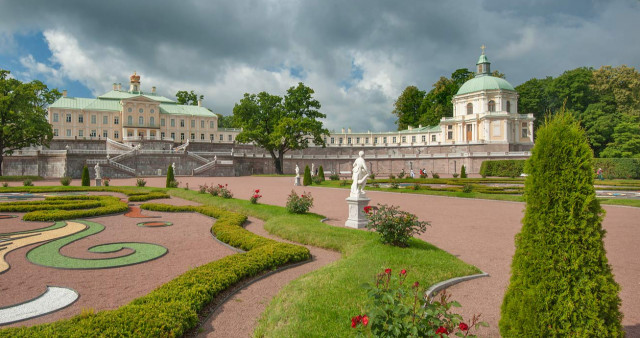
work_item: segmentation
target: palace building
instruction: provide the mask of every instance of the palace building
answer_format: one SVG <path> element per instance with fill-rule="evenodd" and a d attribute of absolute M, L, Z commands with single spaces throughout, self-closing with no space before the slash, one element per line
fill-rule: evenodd
<path fill-rule="evenodd" d="M 232 143 L 239 131 L 232 129 L 218 129 L 217 116 L 198 101 L 198 105 L 182 105 L 165 97 L 156 94 L 156 88 L 152 87 L 150 94 L 141 91 L 140 76 L 135 73 L 130 77 L 130 86 L 128 91 L 123 91 L 120 84 L 113 84 L 113 90 L 95 98 L 80 98 L 68 97 L 65 90 L 62 97 L 49 106 L 49 120 L 56 140 L 104 140 L 108 138 L 120 142 L 128 142 L 146 140 L 164 140 L 182 143 L 188 140 L 202 142 Z"/>

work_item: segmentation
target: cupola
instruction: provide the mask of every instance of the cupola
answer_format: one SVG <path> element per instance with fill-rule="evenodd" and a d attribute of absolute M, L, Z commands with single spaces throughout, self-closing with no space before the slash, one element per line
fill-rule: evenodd
<path fill-rule="evenodd" d="M 482 49 L 482 53 L 478 60 L 477 64 L 477 72 L 476 76 L 489 75 L 490 75 L 490 63 L 487 58 L 484 51 L 485 50 L 485 46 L 484 45 L 480 48 Z"/>
<path fill-rule="evenodd" d="M 136 92 L 140 92 L 140 77 L 134 70 L 134 74 L 130 76 L 130 90 L 128 90 L 132 93 Z"/>

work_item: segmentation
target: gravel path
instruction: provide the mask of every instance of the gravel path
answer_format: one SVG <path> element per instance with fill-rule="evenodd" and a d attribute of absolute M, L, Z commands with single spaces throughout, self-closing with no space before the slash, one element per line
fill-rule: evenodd
<path fill-rule="evenodd" d="M 431 226 L 420 238 L 433 244 L 490 274 L 490 278 L 482 278 L 456 285 L 450 289 L 455 299 L 463 305 L 461 312 L 466 319 L 474 313 L 481 313 L 483 318 L 491 327 L 480 332 L 482 336 L 497 337 L 500 306 L 509 279 L 511 259 L 514 252 L 514 236 L 520 229 L 525 203 L 487 200 L 478 200 L 437 196 L 376 192 L 367 192 L 374 205 L 378 203 L 397 205 L 402 209 L 415 214 L 422 220 L 431 221 Z M 621 285 L 622 311 L 624 315 L 623 323 L 629 337 L 640 337 L 640 304 L 638 296 L 640 292 L 640 259 L 640 253 L 638 223 L 640 208 L 605 205 L 606 214 L 603 225 L 607 232 L 605 244 L 616 281 Z M 342 226 L 347 219 L 347 206 L 344 200 L 348 195 L 348 190 L 316 187 L 293 187 L 293 177 L 216 177 L 210 178 L 188 177 L 176 177 L 183 184 L 188 182 L 191 189 L 197 189 L 199 184 L 228 184 L 235 197 L 248 199 L 254 189 L 261 189 L 262 198 L 260 202 L 265 204 L 284 205 L 288 194 L 292 189 L 299 193 L 309 190 L 314 198 L 314 206 L 311 211 L 328 217 L 330 224 Z M 163 187 L 165 182 L 163 177 L 147 178 L 147 186 Z M 135 179 L 112 180 L 112 185 L 135 185 Z M 48 182 L 36 182 L 39 186 Z M 60 184 L 55 180 L 49 184 Z M 74 184 L 79 184 L 79 180 L 74 180 Z"/>

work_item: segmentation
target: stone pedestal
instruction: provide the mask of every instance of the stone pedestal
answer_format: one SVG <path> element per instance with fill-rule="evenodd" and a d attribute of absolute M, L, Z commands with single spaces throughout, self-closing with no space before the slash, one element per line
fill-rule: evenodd
<path fill-rule="evenodd" d="M 95 181 L 95 186 L 98 187 L 102 185 L 102 179 L 100 178 L 96 178 Z"/>
<path fill-rule="evenodd" d="M 295 186 L 301 186 L 300 179 L 300 177 L 299 176 L 295 177 L 294 187 Z"/>
<path fill-rule="evenodd" d="M 368 220 L 365 215 L 364 211 L 364 207 L 368 205 L 371 200 L 364 195 L 361 195 L 356 197 L 352 196 L 346 198 L 347 203 L 349 208 L 349 214 L 348 219 L 345 223 L 345 227 L 357 228 L 357 229 L 366 227 Z"/>

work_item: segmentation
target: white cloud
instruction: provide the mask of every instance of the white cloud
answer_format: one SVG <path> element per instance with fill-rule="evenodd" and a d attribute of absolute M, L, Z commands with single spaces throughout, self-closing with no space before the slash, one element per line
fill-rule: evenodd
<path fill-rule="evenodd" d="M 33 56 L 30 54 L 19 59 L 21 64 L 25 69 L 26 71 L 20 72 L 20 76 L 27 81 L 38 79 L 44 77 L 47 83 L 50 83 L 55 85 L 59 85 L 63 83 L 62 74 L 56 69 L 52 67 L 48 66 L 41 62 L 37 62 Z"/>

